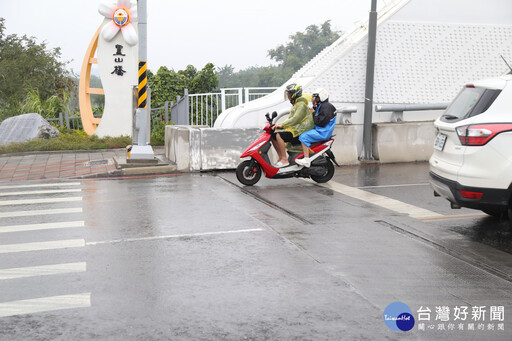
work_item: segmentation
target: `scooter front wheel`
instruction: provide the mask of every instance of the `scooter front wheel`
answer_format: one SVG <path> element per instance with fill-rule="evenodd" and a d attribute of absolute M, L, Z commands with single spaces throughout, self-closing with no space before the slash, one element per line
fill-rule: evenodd
<path fill-rule="evenodd" d="M 251 186 L 257 183 L 261 177 L 262 173 L 262 169 L 258 162 L 254 160 L 246 160 L 239 164 L 236 170 L 236 175 L 238 180 L 243 184 L 247 186 Z"/>

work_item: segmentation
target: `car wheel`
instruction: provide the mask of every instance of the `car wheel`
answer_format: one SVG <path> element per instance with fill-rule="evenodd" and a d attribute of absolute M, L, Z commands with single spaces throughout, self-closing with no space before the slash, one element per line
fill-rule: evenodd
<path fill-rule="evenodd" d="M 509 206 L 507 211 L 508 215 L 508 223 L 509 221 L 508 228 L 509 230 L 512 229 L 512 199 L 509 203 Z"/>

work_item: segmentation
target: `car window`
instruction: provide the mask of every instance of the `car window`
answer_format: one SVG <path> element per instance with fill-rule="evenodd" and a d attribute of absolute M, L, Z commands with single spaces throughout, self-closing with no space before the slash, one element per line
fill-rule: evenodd
<path fill-rule="evenodd" d="M 446 110 L 442 116 L 442 121 L 452 122 L 477 115 L 487 110 L 494 101 L 500 92 L 500 90 L 470 87 L 465 87 L 456 97 Z"/>
<path fill-rule="evenodd" d="M 490 107 L 497 97 L 501 91 L 502 90 L 486 89 L 482 95 L 481 96 L 478 102 L 474 107 L 472 111 L 467 115 L 467 117 L 471 117 L 480 114 L 484 112 Z"/>

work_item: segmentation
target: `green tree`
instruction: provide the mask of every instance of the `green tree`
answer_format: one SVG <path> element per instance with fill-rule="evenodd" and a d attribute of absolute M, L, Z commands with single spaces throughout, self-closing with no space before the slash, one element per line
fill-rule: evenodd
<path fill-rule="evenodd" d="M 151 97 L 152 107 L 158 107 L 163 106 L 166 101 L 175 101 L 178 95 L 183 96 L 185 87 L 191 94 L 196 93 L 207 93 L 216 89 L 218 85 L 218 78 L 214 71 L 215 67 L 212 63 L 208 63 L 199 72 L 193 65 L 188 65 L 185 70 L 180 70 L 177 72 L 164 66 L 160 67 L 156 74 L 148 77 L 148 82 L 151 89 Z"/>
<path fill-rule="evenodd" d="M 74 83 L 65 67 L 67 63 L 59 61 L 61 53 L 59 48 L 48 49 L 45 42 L 38 44 L 34 37 L 11 35 L 5 35 L 5 19 L 0 17 L 0 120 L 22 113 L 22 104 L 34 98 L 34 93 L 39 96 L 41 103 L 45 103 L 53 96 L 57 96 L 62 99 L 63 91 L 67 92 L 74 87 Z"/>
<path fill-rule="evenodd" d="M 207 93 L 212 91 L 217 88 L 218 84 L 218 80 L 217 76 L 214 71 L 215 67 L 213 63 L 207 63 L 202 70 L 198 72 L 190 82 L 191 87 L 189 93 Z"/>
<path fill-rule="evenodd" d="M 321 26 L 311 25 L 306 28 L 305 32 L 298 32 L 290 36 L 290 41 L 286 43 L 268 51 L 268 56 L 277 62 L 278 66 L 251 67 L 235 72 L 233 66 L 227 65 L 217 69 L 216 73 L 218 77 L 220 87 L 276 87 L 280 86 L 290 78 L 293 74 L 325 48 L 330 45 L 339 38 L 340 33 L 331 29 L 330 21 L 326 21 Z"/>
<path fill-rule="evenodd" d="M 298 32 L 290 36 L 290 41 L 285 45 L 281 45 L 268 51 L 268 56 L 278 62 L 280 66 L 287 70 L 289 70 L 293 73 L 299 69 L 326 47 L 330 45 L 340 37 L 339 33 L 331 29 L 330 20 L 326 20 L 320 27 L 316 25 L 311 25 L 306 28 L 305 32 Z"/>
<path fill-rule="evenodd" d="M 221 88 L 231 87 L 230 83 L 233 79 L 235 73 L 234 71 L 234 67 L 231 65 L 225 65 L 225 66 L 218 68 L 217 67 L 216 73 L 218 80 L 220 89 Z"/>
<path fill-rule="evenodd" d="M 163 105 L 167 101 L 175 101 L 177 95 L 181 89 L 183 81 L 178 74 L 164 66 L 161 66 L 158 70 L 154 76 L 148 77 L 148 82 L 151 89 L 151 103 L 152 107 L 159 107 Z"/>
<path fill-rule="evenodd" d="M 233 68 L 231 65 L 227 65 L 217 70 L 217 75 L 219 79 L 219 88 L 226 88 L 249 87 L 276 87 L 281 85 L 289 78 L 288 74 L 285 74 L 284 69 L 278 66 L 250 67 L 233 73 Z"/>

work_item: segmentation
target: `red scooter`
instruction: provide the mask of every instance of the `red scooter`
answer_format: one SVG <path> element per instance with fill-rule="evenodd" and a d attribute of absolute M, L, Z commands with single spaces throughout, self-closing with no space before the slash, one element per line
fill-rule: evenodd
<path fill-rule="evenodd" d="M 256 184 L 260 180 L 263 171 L 266 177 L 275 179 L 282 178 L 299 177 L 310 178 L 319 183 L 324 183 L 328 181 L 333 177 L 335 169 L 333 163 L 339 167 L 332 152 L 331 147 L 334 141 L 332 138 L 328 140 L 314 144 L 309 148 L 314 152 L 310 154 L 311 163 L 311 167 L 306 167 L 296 164 L 295 160 L 303 157 L 303 152 L 293 152 L 287 151 L 288 155 L 289 166 L 281 168 L 277 168 L 272 165 L 268 155 L 268 152 L 271 147 L 271 132 L 274 125 L 273 122 L 278 113 L 274 112 L 271 118 L 268 112 L 265 116 L 267 118 L 268 124 L 263 128 L 264 132 L 242 153 L 241 158 L 250 157 L 250 159 L 244 161 L 239 164 L 236 170 L 237 179 L 243 184 L 249 186 Z"/>

